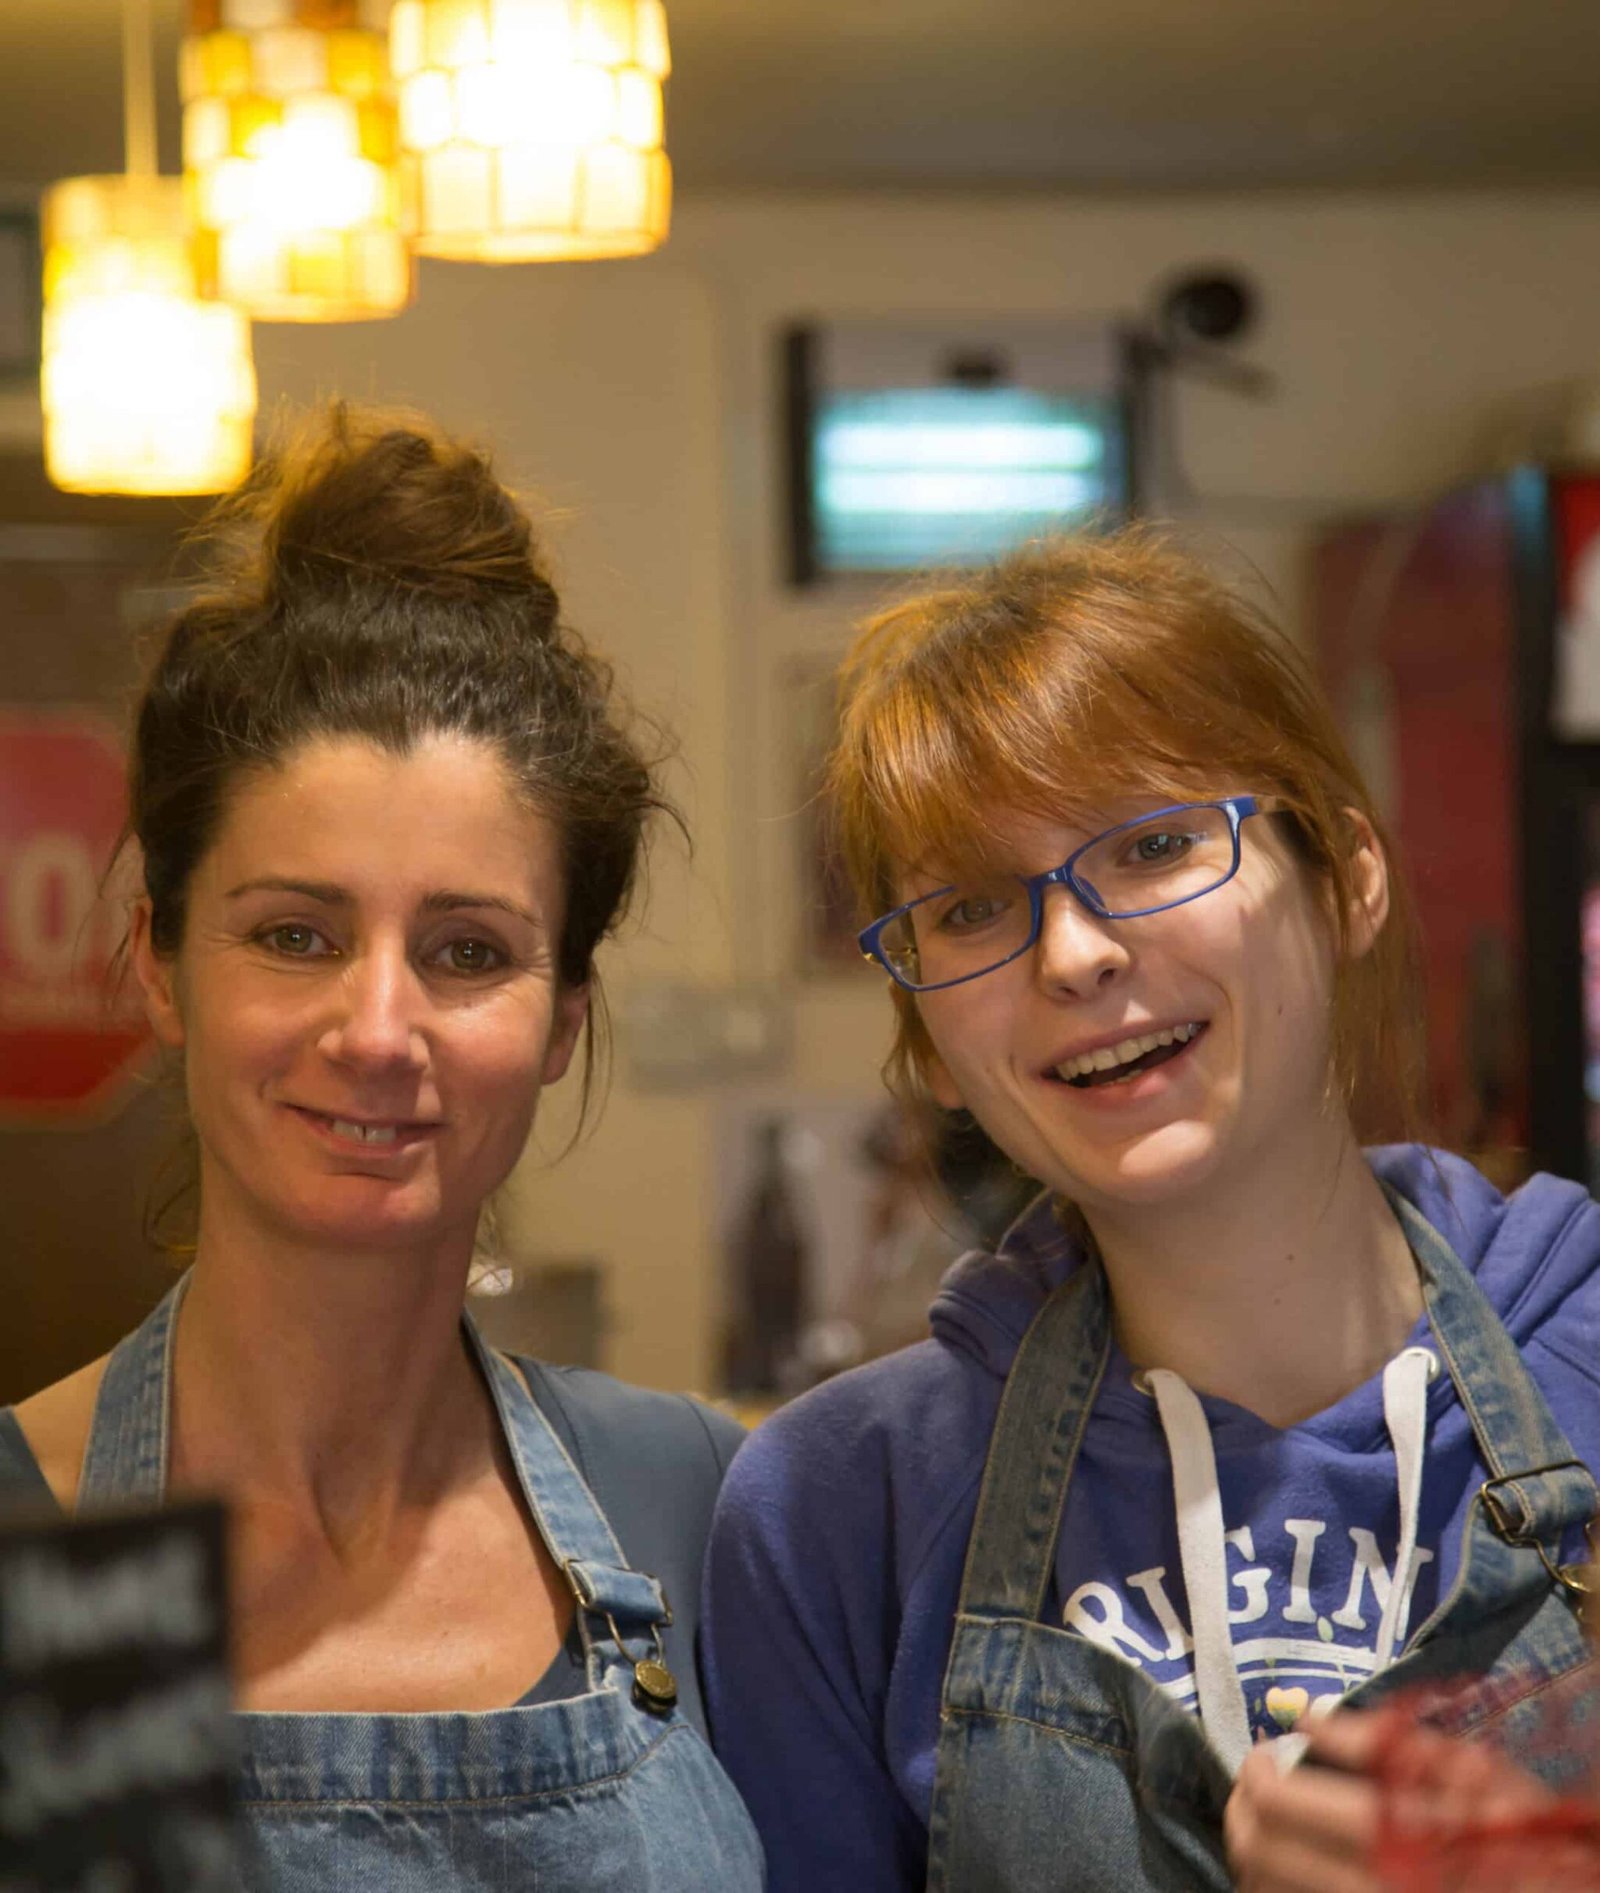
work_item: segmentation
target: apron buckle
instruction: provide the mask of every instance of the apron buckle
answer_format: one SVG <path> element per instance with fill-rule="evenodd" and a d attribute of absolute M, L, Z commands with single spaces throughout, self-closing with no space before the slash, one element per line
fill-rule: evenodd
<path fill-rule="evenodd" d="M 1515 1511 L 1500 1487 L 1513 1486 L 1519 1481 L 1566 1469 L 1590 1472 L 1585 1462 L 1570 1458 L 1492 1478 L 1481 1484 L 1479 1496 L 1491 1523 L 1503 1542 L 1514 1547 L 1534 1549 L 1552 1580 L 1566 1593 L 1585 1629 L 1594 1621 L 1600 1588 L 1594 1563 L 1555 1563 L 1537 1534 L 1529 1529 L 1531 1522 L 1525 1500 L 1518 1493 Z M 1584 1533 L 1591 1543 L 1595 1520 L 1592 1514 Z"/>
<path fill-rule="evenodd" d="M 1589 1473 L 1587 1463 L 1576 1458 L 1569 1458 L 1492 1477 L 1480 1486 L 1479 1497 L 1494 1529 L 1506 1544 L 1518 1547 L 1539 1546 L 1538 1537 L 1529 1529 L 1532 1523 L 1526 1502 L 1518 1492 L 1514 1506 L 1500 1488 L 1508 1486 L 1515 1488 L 1519 1482 L 1562 1470 L 1573 1469 Z"/>

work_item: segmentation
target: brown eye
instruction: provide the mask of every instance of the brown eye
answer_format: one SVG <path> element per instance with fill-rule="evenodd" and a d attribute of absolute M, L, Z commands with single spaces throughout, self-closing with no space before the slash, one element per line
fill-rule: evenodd
<path fill-rule="evenodd" d="M 444 950 L 445 962 L 451 971 L 464 974 L 482 973 L 498 970 L 505 962 L 505 957 L 498 948 L 481 939 L 467 938 L 451 942 Z"/>
<path fill-rule="evenodd" d="M 263 942 L 275 952 L 290 957 L 309 957 L 317 951 L 319 944 L 327 945 L 313 928 L 301 923 L 290 923 L 273 927 L 260 936 Z"/>

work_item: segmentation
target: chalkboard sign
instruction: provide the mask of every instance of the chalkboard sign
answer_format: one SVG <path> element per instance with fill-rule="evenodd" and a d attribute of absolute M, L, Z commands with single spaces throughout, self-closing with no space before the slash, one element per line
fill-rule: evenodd
<path fill-rule="evenodd" d="M 156 1513 L 0 1526 L 0 1893 L 235 1893 L 241 1882 L 230 1808 L 231 1742 L 225 1635 L 223 1520 L 220 1506 L 188 1505 Z"/>

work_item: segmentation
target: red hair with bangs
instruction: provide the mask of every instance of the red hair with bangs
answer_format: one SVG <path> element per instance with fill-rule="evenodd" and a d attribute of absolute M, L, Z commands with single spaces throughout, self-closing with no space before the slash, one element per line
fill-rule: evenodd
<path fill-rule="evenodd" d="M 1255 608 L 1149 529 L 1131 528 L 1113 535 L 1041 541 L 961 581 L 907 598 L 865 622 L 840 672 L 840 733 L 827 773 L 833 828 L 865 920 L 898 904 L 905 873 L 928 865 L 953 875 L 984 865 L 1002 839 L 1002 824 L 1019 813 L 1062 820 L 1131 794 L 1177 802 L 1237 789 L 1280 797 L 1295 851 L 1324 889 L 1338 956 L 1329 1033 L 1331 1086 L 1369 1130 L 1410 1133 L 1418 1121 L 1423 1062 L 1414 921 L 1383 824 L 1320 691 L 1293 649 Z M 1349 918 L 1354 897 L 1351 809 L 1369 821 L 1390 865 L 1390 913 L 1377 939 L 1363 955 L 1350 952 Z M 884 1073 L 897 1093 L 917 1096 L 928 1043 L 912 996 L 896 985 L 897 1035 Z"/>

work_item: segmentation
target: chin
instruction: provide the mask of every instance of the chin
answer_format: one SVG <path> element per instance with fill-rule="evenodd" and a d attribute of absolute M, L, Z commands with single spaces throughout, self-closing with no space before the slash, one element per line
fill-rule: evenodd
<path fill-rule="evenodd" d="M 1159 1207 L 1175 1204 L 1211 1183 L 1223 1165 L 1223 1154 L 1215 1126 L 1190 1121 L 1172 1124 L 1132 1139 L 1113 1152 L 1105 1153 L 1098 1162 L 1084 1165 L 1082 1175 L 1065 1183 L 1067 1195 L 1088 1207 L 1101 1200 L 1108 1208 Z"/>
<path fill-rule="evenodd" d="M 439 1238 L 452 1222 L 436 1197 L 404 1197 L 391 1189 L 382 1193 L 358 1189 L 340 1193 L 339 1201 L 324 1196 L 278 1205 L 276 1220 L 283 1233 L 297 1244 L 343 1249 L 352 1252 L 412 1247 Z"/>

